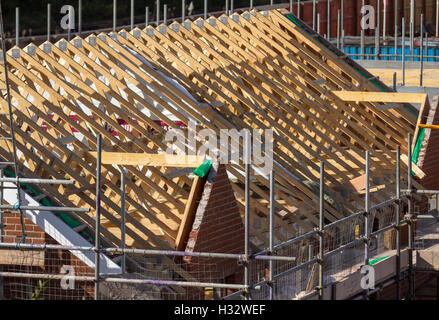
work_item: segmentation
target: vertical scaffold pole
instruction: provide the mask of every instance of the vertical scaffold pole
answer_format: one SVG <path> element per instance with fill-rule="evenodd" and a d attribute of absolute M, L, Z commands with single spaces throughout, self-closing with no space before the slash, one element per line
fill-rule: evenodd
<path fill-rule="evenodd" d="M 424 21 L 424 16 L 425 15 L 421 14 L 421 18 L 420 35 L 420 79 L 420 87 L 424 86 L 423 85 L 423 78 L 424 60 L 424 48 L 423 44 L 424 40 L 424 26 L 423 28 Z"/>
<path fill-rule="evenodd" d="M 251 157 L 251 150 L 250 133 L 248 129 L 245 133 L 245 139 L 244 143 L 245 151 L 244 157 L 245 169 L 245 217 L 244 221 L 245 235 L 244 252 L 245 250 L 244 273 L 244 287 L 245 285 L 244 296 L 245 300 L 251 300 L 250 285 L 250 268 L 249 264 L 250 252 L 250 235 L 249 231 L 250 221 L 250 183 Z"/>
<path fill-rule="evenodd" d="M 126 172 L 125 168 L 121 167 L 121 248 L 125 250 L 126 239 L 125 241 L 126 235 L 126 224 L 125 219 L 126 215 L 125 202 L 125 191 L 126 181 L 125 183 L 126 176 Z M 126 271 L 126 254 L 127 253 L 123 252 L 122 260 L 121 263 L 121 267 L 122 273 L 123 275 Z"/>
<path fill-rule="evenodd" d="M 50 42 L 51 36 L 51 6 L 50 2 L 47 6 L 47 41 Z"/>
<path fill-rule="evenodd" d="M 100 222 L 101 200 L 101 166 L 102 144 L 102 136 L 99 134 L 97 137 L 97 157 L 96 180 L 96 203 L 95 236 L 95 285 L 94 292 L 95 296 L 95 300 L 100 300 L 99 293 L 100 269 Z"/>
<path fill-rule="evenodd" d="M 316 0 L 313 0 L 313 30 L 316 31 Z"/>
<path fill-rule="evenodd" d="M 406 19 L 402 18 L 402 86 L 405 86 L 405 20 Z"/>
<path fill-rule="evenodd" d="M 164 4 L 163 9 L 164 7 L 163 22 L 166 26 L 167 22 L 167 4 Z"/>
<path fill-rule="evenodd" d="M 361 60 L 365 60 L 365 33 L 364 29 L 361 29 L 360 42 L 360 48 L 361 56 Z"/>
<path fill-rule="evenodd" d="M 409 293 L 408 298 L 410 301 L 413 297 L 413 292 L 414 288 L 413 283 L 413 227 L 413 210 L 412 187 L 412 143 L 411 139 L 412 139 L 411 133 L 408 133 L 408 165 L 407 178 L 408 200 L 408 215 L 407 217 L 409 221 L 408 224 L 408 241 L 409 271 L 408 269 L 409 277 Z"/>
<path fill-rule="evenodd" d="M 274 170 L 270 170 L 270 205 L 269 228 L 269 250 L 270 256 L 273 252 L 274 242 L 274 225 L 275 203 L 274 193 L 275 187 L 275 174 Z M 274 261 L 269 259 L 269 299 L 273 301 L 274 295 L 273 284 L 273 275 Z"/>
<path fill-rule="evenodd" d="M 181 19 L 182 17 L 182 22 L 184 22 L 185 16 L 185 9 L 186 11 L 185 6 L 185 0 L 182 0 L 182 15 Z"/>
<path fill-rule="evenodd" d="M 400 147 L 398 144 L 396 155 L 396 199 L 397 197 L 396 206 L 396 222 L 395 220 L 396 228 L 396 294 L 397 300 L 401 300 L 400 280 L 400 276 L 401 254 L 401 247 L 400 220 L 401 210 L 400 177 Z"/>
<path fill-rule="evenodd" d="M 439 37 L 439 0 L 437 0 L 436 3 L 436 37 Z"/>
<path fill-rule="evenodd" d="M 131 0 L 130 17 L 130 25 L 132 31 L 134 28 L 134 0 Z"/>
<path fill-rule="evenodd" d="M 383 39 L 385 42 L 386 38 L 387 20 L 387 0 L 383 0 Z"/>
<path fill-rule="evenodd" d="M 370 176 L 369 178 L 370 164 L 370 153 L 367 149 L 365 156 L 366 156 L 365 181 L 365 238 L 364 263 L 365 267 L 369 265 L 369 253 L 370 231 L 371 227 L 370 224 L 370 211 L 369 213 L 370 203 L 369 197 L 370 193 L 369 184 Z M 364 292 L 364 297 L 367 301 L 369 298 L 369 289 L 367 288 Z"/>
<path fill-rule="evenodd" d="M 205 21 L 207 19 L 208 11 L 208 4 L 207 0 L 204 0 L 204 17 Z"/>
<path fill-rule="evenodd" d="M 159 26 L 160 18 L 160 0 L 157 0 L 156 5 L 156 15 L 157 21 L 156 25 Z"/>
<path fill-rule="evenodd" d="M 329 41 L 331 37 L 330 35 L 331 29 L 330 27 L 331 21 L 330 12 L 331 14 L 330 5 L 330 0 L 327 0 L 327 38 Z"/>
<path fill-rule="evenodd" d="M 19 40 L 20 34 L 19 36 L 20 31 L 20 27 L 19 22 L 20 21 L 19 16 L 19 7 L 17 7 L 16 10 L 16 46 L 19 46 Z"/>
<path fill-rule="evenodd" d="M 81 36 L 82 26 L 82 0 L 78 0 L 78 35 Z"/>
<path fill-rule="evenodd" d="M 147 5 L 145 8 L 145 26 L 147 27 L 149 24 L 149 8 Z"/>
<path fill-rule="evenodd" d="M 398 40 L 398 1 L 395 1 L 394 4 L 394 10 L 395 8 L 394 17 L 394 47 L 395 57 L 395 61 L 397 61 L 397 54 L 398 44 L 397 46 Z"/>
<path fill-rule="evenodd" d="M 413 58 L 414 52 L 414 40 L 415 18 L 415 12 L 414 14 L 415 7 L 414 0 L 410 0 L 410 49 L 411 61 L 414 61 L 414 56 Z"/>
<path fill-rule="evenodd" d="M 319 21 L 321 21 L 320 17 L 320 13 L 317 13 L 317 30 L 316 30 L 319 35 L 320 33 L 320 26 L 321 22 Z"/>
<path fill-rule="evenodd" d="M 324 276 L 323 272 L 324 262 L 324 189 L 325 167 L 325 163 L 321 161 L 320 166 L 320 178 L 319 201 L 319 261 L 319 275 L 318 294 L 319 300 L 323 300 L 323 296 Z"/>
<path fill-rule="evenodd" d="M 117 22 L 117 0 L 113 0 L 113 32 L 116 32 Z"/>
<path fill-rule="evenodd" d="M 340 38 L 341 34 L 340 36 L 341 20 L 341 12 L 342 11 L 338 10 L 337 15 L 337 40 L 336 45 L 339 50 L 340 48 Z"/>
<path fill-rule="evenodd" d="M 340 3 L 341 19 L 341 30 L 344 31 L 344 0 L 341 0 Z"/>
<path fill-rule="evenodd" d="M 380 60 L 380 39 L 381 39 L 380 35 L 381 21 L 381 4 L 380 0 L 378 0 L 377 3 L 377 21 L 375 31 L 375 58 L 376 60 Z"/>

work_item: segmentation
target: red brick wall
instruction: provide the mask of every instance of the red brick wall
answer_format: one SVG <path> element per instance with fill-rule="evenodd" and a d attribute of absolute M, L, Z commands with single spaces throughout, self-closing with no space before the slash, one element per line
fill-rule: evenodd
<path fill-rule="evenodd" d="M 425 133 L 423 142 L 418 159 L 418 166 L 423 170 L 426 175 L 427 176 L 423 179 L 419 181 L 426 189 L 433 190 L 439 189 L 439 130 L 429 129 L 425 129 Z M 439 96 L 433 97 L 433 102 L 429 110 L 425 110 L 421 120 L 422 124 L 425 118 L 426 120 L 425 124 L 430 124 L 439 125 L 439 113 L 437 109 L 439 102 Z"/>
<path fill-rule="evenodd" d="M 196 215 L 187 243 L 186 251 L 197 252 L 209 252 L 242 254 L 244 251 L 244 227 L 237 203 L 229 180 L 226 171 L 225 166 L 214 162 L 204 187 L 203 194 L 197 208 Z M 186 257 L 183 261 L 187 264 L 189 272 L 200 281 L 207 282 L 223 282 L 227 276 L 229 282 L 238 283 L 242 283 L 242 269 L 234 259 L 203 259 L 191 257 Z"/>
<path fill-rule="evenodd" d="M 86 265 L 74 255 L 66 250 L 46 250 L 44 256 L 44 266 L 20 265 L 0 265 L 4 272 L 14 272 L 38 274 L 55 274 L 60 275 L 62 266 L 73 266 L 75 275 L 80 276 L 94 276 L 94 271 Z M 76 282 L 74 288 L 66 290 L 61 287 L 61 280 L 51 280 L 44 286 L 44 290 L 38 297 L 45 300 L 93 299 L 94 285 L 90 282 Z M 4 295 L 6 299 L 29 299 L 31 294 L 39 287 L 38 283 L 40 279 L 18 278 L 5 277 L 4 280 Z M 9 243 L 15 243 L 21 239 L 22 234 L 19 213 L 5 213 L 4 224 L 3 241 Z M 26 244 L 52 244 L 57 245 L 58 243 L 30 220 L 25 217 Z M 33 253 L 24 251 L 25 255 Z M 41 281 L 46 281 L 42 278 Z"/>

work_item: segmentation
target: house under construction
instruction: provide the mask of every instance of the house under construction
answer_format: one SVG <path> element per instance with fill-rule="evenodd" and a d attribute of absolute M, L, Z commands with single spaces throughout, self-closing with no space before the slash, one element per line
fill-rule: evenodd
<path fill-rule="evenodd" d="M 2 89 L 0 121 L 1 193 L 0 296 L 7 299 L 351 299 L 359 298 L 394 299 L 436 298 L 439 280 L 435 245 L 439 239 L 436 225 L 439 184 L 437 178 L 438 130 L 437 98 L 431 104 L 425 94 L 395 93 L 285 9 L 253 10 L 223 16 L 88 36 L 3 51 L 0 84 Z M 263 162 L 225 161 L 219 156 L 164 154 L 179 143 L 189 150 L 199 150 L 209 144 L 221 147 L 205 129 L 219 137 L 222 131 L 249 133 L 263 146 L 261 152 L 273 164 L 268 173 Z M 362 288 L 360 268 L 367 264 L 375 269 L 376 289 Z M 247 152 L 245 135 L 238 135 L 235 142 L 225 142 L 229 154 Z M 264 132 L 272 132 L 272 141 L 267 141 Z M 272 150 L 263 147 L 272 142 Z"/>

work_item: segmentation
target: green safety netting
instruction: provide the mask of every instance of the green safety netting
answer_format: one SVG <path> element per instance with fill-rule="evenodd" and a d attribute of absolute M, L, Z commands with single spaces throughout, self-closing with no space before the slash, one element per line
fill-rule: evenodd
<path fill-rule="evenodd" d="M 72 228 L 78 227 L 82 224 L 80 223 L 69 216 L 66 213 L 58 211 L 54 211 L 55 214 L 65 223 Z M 37 197 L 40 193 L 29 185 L 30 184 L 24 183 L 20 183 L 20 187 L 24 188 L 31 193 L 32 193 L 33 197 Z M 84 236 L 90 241 L 94 242 L 94 237 L 85 231 L 81 231 L 80 234 Z M 53 206 L 53 205 L 48 199 L 44 198 L 38 202 L 44 206 Z M 9 170 L 5 170 L 4 172 L 6 176 L 10 177 L 15 178 L 15 174 Z"/>
<path fill-rule="evenodd" d="M 425 128 L 421 128 L 419 131 L 415 146 L 413 151 L 412 158 L 412 162 L 415 164 L 417 164 L 419 156 L 423 141 L 425 133 Z M 412 173 L 413 177 L 415 175 L 413 171 Z"/>

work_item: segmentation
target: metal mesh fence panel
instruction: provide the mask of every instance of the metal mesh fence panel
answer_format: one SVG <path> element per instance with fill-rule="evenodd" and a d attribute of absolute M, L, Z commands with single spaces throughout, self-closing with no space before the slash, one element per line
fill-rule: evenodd
<path fill-rule="evenodd" d="M 323 269 L 324 277 L 324 285 L 327 285 L 355 271 L 359 265 L 364 261 L 364 243 L 360 240 L 364 233 L 364 217 L 362 214 L 333 226 L 331 226 L 325 230 L 325 239 L 324 243 L 326 256 L 325 256 Z M 333 251 L 345 246 L 346 246 L 343 250 Z M 355 241 L 357 241 L 355 244 L 348 246 Z"/>

